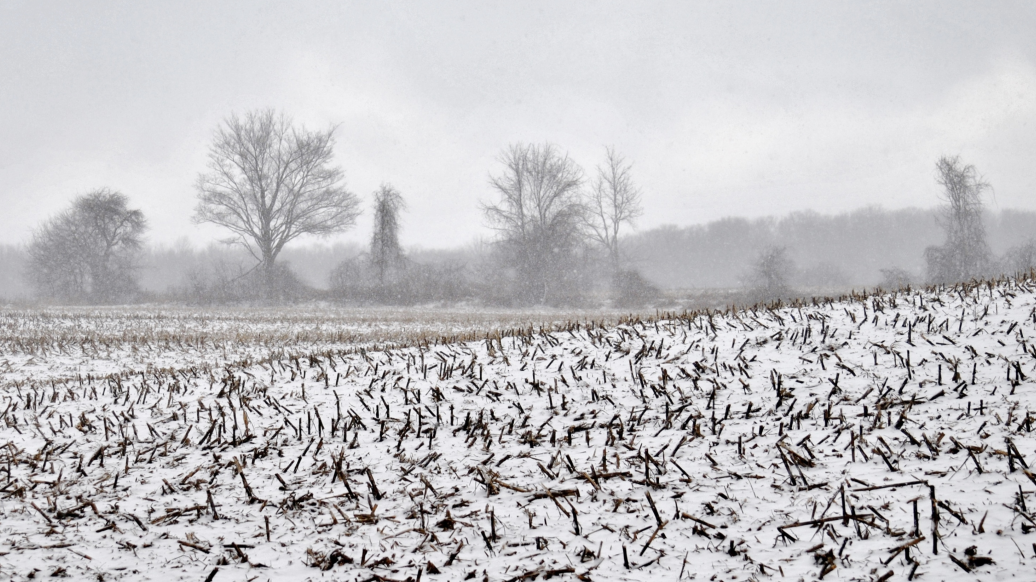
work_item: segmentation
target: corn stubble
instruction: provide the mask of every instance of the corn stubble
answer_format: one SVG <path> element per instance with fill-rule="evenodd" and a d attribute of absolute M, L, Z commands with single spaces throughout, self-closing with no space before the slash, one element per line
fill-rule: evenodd
<path fill-rule="evenodd" d="M 1033 436 L 1036 282 L 1024 278 L 730 310 L 675 313 L 610 322 L 572 321 L 541 327 L 522 325 L 464 329 L 445 342 L 428 327 L 363 344 L 329 329 L 274 334 L 226 319 L 217 331 L 177 331 L 176 321 L 124 324 L 97 316 L 45 313 L 38 316 L 92 322 L 96 336 L 31 334 L 35 324 L 8 325 L 7 347 L 48 359 L 98 357 L 134 349 L 144 355 L 182 349 L 181 365 L 4 379 L 0 420 L 0 573 L 136 579 L 319 579 L 322 573 L 344 580 L 706 579 L 834 578 L 880 580 L 953 578 L 968 572 L 996 578 L 1033 571 Z M 240 345 L 263 345 L 263 352 L 234 351 Z M 204 357 L 225 348 L 226 357 Z"/>

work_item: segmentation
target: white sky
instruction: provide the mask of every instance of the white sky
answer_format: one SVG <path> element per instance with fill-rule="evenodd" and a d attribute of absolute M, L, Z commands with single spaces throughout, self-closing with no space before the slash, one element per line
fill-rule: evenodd
<path fill-rule="evenodd" d="M 337 124 L 337 156 L 351 188 L 369 205 L 370 195 L 382 181 L 395 185 L 409 201 L 402 242 L 430 248 L 460 245 L 487 235 L 477 203 L 493 198 L 487 182 L 501 148 L 515 141 L 555 142 L 590 172 L 611 144 L 632 160 L 646 211 L 639 227 L 700 223 L 730 215 L 759 216 L 809 208 L 830 213 L 875 204 L 891 208 L 935 205 L 934 162 L 942 154 L 960 155 L 978 168 L 995 189 L 994 208 L 1036 208 L 1036 3 L 1026 2 L 496 2 L 116 2 L 0 1 L 0 243 L 25 243 L 36 224 L 65 207 L 76 195 L 104 186 L 121 190 L 150 217 L 152 242 L 170 244 L 184 237 L 198 246 L 221 236 L 217 229 L 193 225 L 194 181 L 204 167 L 212 131 L 228 113 L 273 106 L 314 129 Z M 369 226 L 363 218 L 355 229 L 332 240 L 366 240 Z"/>

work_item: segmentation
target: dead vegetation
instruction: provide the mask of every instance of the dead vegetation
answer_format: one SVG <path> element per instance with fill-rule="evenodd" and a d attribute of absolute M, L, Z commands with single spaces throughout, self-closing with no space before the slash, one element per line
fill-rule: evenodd
<path fill-rule="evenodd" d="M 237 570 L 262 579 L 317 579 L 322 571 L 344 580 L 479 580 L 699 578 L 734 579 L 825 578 L 837 570 L 843 579 L 879 580 L 956 578 L 963 571 L 998 577 L 1031 571 L 1034 473 L 1033 392 L 1036 283 L 1023 279 L 733 311 L 672 314 L 653 319 L 628 318 L 615 325 L 581 323 L 485 334 L 477 340 L 349 351 L 328 350 L 208 367 L 192 366 L 9 384 L 0 398 L 0 491 L 3 515 L 0 573 L 137 579 L 158 571 L 163 579 L 216 580 Z"/>

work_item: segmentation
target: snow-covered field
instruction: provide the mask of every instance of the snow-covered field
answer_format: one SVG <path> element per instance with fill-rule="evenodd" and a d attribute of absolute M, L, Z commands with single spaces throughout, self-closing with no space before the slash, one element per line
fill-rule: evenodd
<path fill-rule="evenodd" d="M 523 311 L 452 308 L 409 310 L 386 308 L 367 309 L 318 306 L 283 308 L 209 308 L 132 306 L 103 308 L 59 307 L 40 309 L 0 309 L 0 386 L 31 380 L 37 383 L 127 372 L 137 372 L 168 368 L 210 369 L 275 358 L 322 352 L 414 344 L 444 339 L 456 341 L 484 337 L 491 332 L 589 318 L 600 318 L 602 314 L 568 310 Z M 616 312 L 604 315 L 614 321 L 620 314 Z"/>
<path fill-rule="evenodd" d="M 11 364 L 0 398 L 0 578 L 52 576 L 112 580 L 597 580 L 999 580 L 1036 578 L 1036 482 L 1028 466 L 1036 461 L 1032 411 L 1036 409 L 1036 283 L 1015 282 L 861 298 L 769 310 L 689 314 L 603 326 L 581 323 L 464 342 L 339 351 L 334 343 L 296 341 L 272 360 L 246 351 L 214 354 L 217 344 L 177 342 L 176 321 L 164 323 L 170 337 L 134 354 L 131 333 L 108 349 L 119 373 L 90 368 L 105 360 L 67 342 L 47 344 L 47 362 L 79 362 L 48 377 Z M 241 334 L 280 334 L 276 325 L 259 331 L 248 324 Z M 175 351 L 174 362 L 138 365 Z M 231 338 L 236 325 L 228 319 L 220 333 Z"/>

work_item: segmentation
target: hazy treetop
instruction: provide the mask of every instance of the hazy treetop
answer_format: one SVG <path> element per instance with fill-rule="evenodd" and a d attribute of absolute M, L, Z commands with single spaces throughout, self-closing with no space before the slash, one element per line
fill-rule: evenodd
<path fill-rule="evenodd" d="M 461 2 L 388 5 L 380 2 L 261 3 L 250 1 L 152 3 L 6 0 L 0 11 L 0 202 L 0 242 L 25 242 L 33 226 L 84 192 L 104 185 L 125 192 L 153 221 L 152 241 L 169 243 L 186 234 L 199 243 L 221 235 L 190 223 L 193 178 L 204 168 L 210 130 L 229 113 L 272 106 L 315 128 L 338 123 L 337 155 L 356 192 L 370 192 L 387 180 L 407 194 L 415 221 L 402 242 L 432 247 L 461 244 L 483 233 L 477 202 L 489 193 L 486 177 L 500 148 L 511 142 L 557 143 L 588 169 L 599 164 L 602 145 L 613 145 L 635 164 L 646 210 L 640 226 L 700 223 L 728 215 L 779 215 L 809 207 L 830 213 L 873 204 L 934 207 L 938 196 L 931 165 L 941 154 L 960 155 L 980 168 L 997 193 L 992 207 L 1034 207 L 1036 95 L 1036 4 L 1026 2 L 792 3 L 651 3 Z M 370 222 L 361 222 L 344 240 L 365 238 Z"/>

